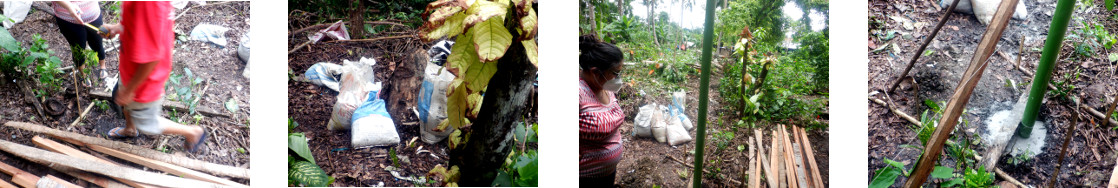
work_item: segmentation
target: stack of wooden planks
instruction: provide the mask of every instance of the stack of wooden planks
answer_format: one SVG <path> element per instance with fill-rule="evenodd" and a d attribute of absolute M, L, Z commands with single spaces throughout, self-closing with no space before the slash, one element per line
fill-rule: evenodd
<path fill-rule="evenodd" d="M 777 125 L 778 129 L 772 131 L 769 146 L 766 152 L 762 131 L 754 129 L 754 137 L 748 141 L 750 150 L 747 162 L 748 170 L 744 171 L 749 177 L 745 179 L 749 187 L 761 187 L 762 184 L 766 184 L 770 187 L 791 187 L 818 188 L 827 187 L 822 182 L 822 178 L 818 169 L 810 143 L 803 128 L 797 127 L 788 127 L 784 125 Z"/>
<path fill-rule="evenodd" d="M 110 160 L 92 155 L 65 144 L 44 137 L 34 136 L 32 141 L 38 148 L 28 146 L 0 139 L 0 150 L 28 160 L 48 166 L 58 171 L 101 187 L 249 187 L 246 185 L 213 175 L 227 176 L 237 178 L 248 178 L 248 169 L 210 163 L 154 151 L 150 149 L 104 139 L 72 133 L 34 124 L 18 122 L 7 122 L 5 126 L 42 134 L 110 156 L 163 172 L 159 173 L 134 168 L 116 163 Z M 81 187 L 74 184 L 50 175 L 40 177 L 0 162 L 0 171 L 13 177 L 11 182 L 21 187 L 47 186 L 52 187 Z M 0 179 L 0 188 L 17 187 Z"/>

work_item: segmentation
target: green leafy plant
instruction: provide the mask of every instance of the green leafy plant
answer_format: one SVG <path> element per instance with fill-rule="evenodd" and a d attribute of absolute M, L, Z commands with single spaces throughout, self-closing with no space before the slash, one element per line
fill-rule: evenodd
<path fill-rule="evenodd" d="M 895 183 L 897 177 L 902 176 L 900 175 L 908 176 L 908 172 L 905 168 L 903 164 L 889 159 L 884 159 L 884 163 L 886 163 L 886 166 L 880 169 L 875 171 L 875 174 L 869 185 L 870 188 L 887 188 L 891 186 Z"/>
<path fill-rule="evenodd" d="M 203 96 L 195 93 L 194 91 L 203 80 L 202 78 L 196 77 L 190 69 L 184 67 L 181 74 L 171 73 L 169 80 L 171 84 L 167 84 L 165 89 L 169 90 L 170 96 L 168 97 L 183 103 L 188 109 L 188 114 L 191 115 L 196 114 L 197 106 Z"/>
<path fill-rule="evenodd" d="M 288 186 L 300 186 L 323 187 L 328 186 L 334 182 L 334 178 L 328 175 L 316 164 L 315 159 L 309 148 L 306 137 L 303 133 L 296 133 L 292 132 L 299 124 L 289 117 L 288 142 L 289 146 L 288 155 Z"/>
<path fill-rule="evenodd" d="M 538 151 L 534 148 L 528 147 L 528 144 L 538 142 L 538 137 L 536 133 L 538 124 L 533 124 L 531 128 L 526 127 L 524 123 L 519 123 L 514 131 L 515 141 L 517 145 L 516 149 L 510 153 L 504 165 L 498 172 L 497 178 L 495 178 L 492 184 L 494 186 L 519 186 L 534 187 L 538 186 Z"/>

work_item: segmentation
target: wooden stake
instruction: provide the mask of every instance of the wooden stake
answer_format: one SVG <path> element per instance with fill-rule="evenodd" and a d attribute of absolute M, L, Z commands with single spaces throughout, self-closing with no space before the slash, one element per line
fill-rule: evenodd
<path fill-rule="evenodd" d="M 20 186 L 25 187 L 36 187 L 35 184 L 40 178 L 38 176 L 34 175 L 2 162 L 0 162 L 0 170 L 6 174 L 12 176 L 12 182 Z"/>
<path fill-rule="evenodd" d="M 888 90 L 891 94 L 897 87 L 904 79 L 908 74 L 917 60 L 921 57 L 929 43 L 932 42 L 940 30 L 947 20 L 948 16 L 953 12 L 960 0 L 954 0 L 949 7 L 943 14 L 937 24 L 931 32 L 929 37 L 925 39 L 921 46 L 918 49 L 910 60 L 906 67 L 895 81 Z"/>
<path fill-rule="evenodd" d="M 919 187 L 924 183 L 939 159 L 944 144 L 954 129 L 963 110 L 968 102 L 975 87 L 981 78 L 985 69 L 988 64 L 987 60 L 996 49 L 996 45 L 1001 37 L 1016 6 L 1018 0 L 1004 0 L 1001 3 L 976 49 L 969 66 L 967 70 L 964 74 L 944 112 L 945 115 L 941 118 L 938 126 L 923 151 L 923 155 L 915 166 L 911 176 L 907 179 L 904 187 L 913 188 Z"/>
<path fill-rule="evenodd" d="M 79 115 L 69 126 L 71 128 L 75 126 L 79 123 L 81 122 L 81 121 L 88 113 L 94 105 L 94 104 L 92 101 Z M 80 110 L 80 105 L 79 108 Z"/>
<path fill-rule="evenodd" d="M 8 141 L 4 140 L 0 140 L 0 149 L 9 153 L 40 164 L 58 165 L 76 169 L 105 175 L 111 177 L 123 178 L 139 182 L 168 187 L 179 187 L 185 185 L 199 187 L 225 187 L 212 183 L 175 177 L 139 170 L 128 168 L 121 168 L 118 166 L 110 165 L 60 154 L 26 146 Z"/>
<path fill-rule="evenodd" d="M 822 177 L 819 170 L 820 167 L 818 166 L 814 157 L 814 154 L 811 143 L 805 129 L 801 128 L 799 130 L 800 136 L 804 144 L 805 152 L 807 157 L 806 158 L 811 168 L 810 168 L 815 186 L 816 187 L 825 187 L 822 181 Z"/>
<path fill-rule="evenodd" d="M 122 159 L 126 160 L 151 168 L 177 175 L 188 178 L 221 184 L 234 187 L 249 187 L 236 182 L 195 171 L 178 166 L 163 162 L 153 160 L 101 146 L 95 145 L 86 145 L 96 151 L 110 155 Z"/>
<path fill-rule="evenodd" d="M 49 139 L 44 138 L 39 136 L 34 136 L 31 141 L 38 146 L 47 150 L 63 154 L 70 156 L 102 163 L 112 165 L 119 167 L 126 167 L 122 165 L 111 161 L 96 157 L 68 146 L 62 144 Z M 143 184 L 128 180 L 119 178 L 113 178 L 123 183 L 127 184 L 131 186 L 140 188 L 147 187 L 155 187 L 151 185 Z"/>
<path fill-rule="evenodd" d="M 249 178 L 248 169 L 241 168 L 225 165 L 211 163 L 181 156 L 177 156 L 152 150 L 148 148 L 141 147 L 125 143 L 108 140 L 50 128 L 40 125 L 22 122 L 6 122 L 5 126 L 17 128 L 33 132 L 50 135 L 63 140 L 72 140 L 91 145 L 97 145 L 126 152 L 147 158 L 169 163 L 177 165 L 191 169 L 203 171 L 222 176 L 228 176 L 238 178 Z"/>
<path fill-rule="evenodd" d="M 749 186 L 755 188 L 759 188 L 761 183 L 760 180 L 760 175 L 761 167 L 759 146 L 752 138 L 747 141 L 751 148 L 750 151 L 751 160 L 750 161 L 750 169 Z"/>
<path fill-rule="evenodd" d="M 760 130 L 754 129 L 754 133 L 757 147 L 758 151 L 758 155 L 761 160 L 759 165 L 762 168 L 766 178 L 766 182 L 768 182 L 769 187 L 776 187 L 776 178 L 775 180 L 776 175 L 770 165 L 769 158 L 772 156 L 766 156 L 766 153 L 763 147 L 764 143 L 763 142 L 763 136 Z"/>

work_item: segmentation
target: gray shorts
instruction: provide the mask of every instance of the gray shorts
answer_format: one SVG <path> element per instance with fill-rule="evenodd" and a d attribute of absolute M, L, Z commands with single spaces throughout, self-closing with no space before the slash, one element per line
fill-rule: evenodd
<path fill-rule="evenodd" d="M 162 110 L 162 99 L 145 103 L 136 102 L 124 107 L 128 112 L 132 122 L 136 129 L 141 133 L 152 135 L 157 135 L 162 134 L 165 127 L 171 121 L 161 116 Z"/>

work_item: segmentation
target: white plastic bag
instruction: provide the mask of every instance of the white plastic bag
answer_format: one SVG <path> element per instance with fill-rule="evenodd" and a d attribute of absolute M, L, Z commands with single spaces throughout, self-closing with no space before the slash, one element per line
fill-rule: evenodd
<path fill-rule="evenodd" d="M 321 86 L 324 86 L 331 89 L 335 91 L 340 91 L 339 84 L 340 77 L 342 74 L 342 66 L 337 64 L 325 62 L 321 62 L 313 65 L 304 73 L 304 78 L 306 78 L 310 83 Z"/>
<path fill-rule="evenodd" d="M 251 46 L 250 39 L 249 35 L 246 32 L 246 34 L 242 36 L 242 39 L 237 50 L 238 55 L 241 60 L 246 63 L 245 68 L 242 75 L 246 78 L 250 78 L 250 69 L 251 65 L 249 62 L 250 55 L 251 49 L 250 51 Z"/>
<path fill-rule="evenodd" d="M 27 16 L 30 10 L 32 5 L 32 1 L 4 1 L 3 15 L 11 19 L 11 21 L 6 20 L 2 23 L 5 28 L 11 28 L 15 24 L 22 22 Z"/>
<path fill-rule="evenodd" d="M 329 37 L 330 39 L 341 40 L 349 40 L 350 37 L 346 28 L 344 22 L 339 20 L 327 28 L 319 31 L 309 37 L 310 43 L 316 43 L 324 37 Z"/>
<path fill-rule="evenodd" d="M 672 118 L 668 121 L 673 123 L 667 124 L 667 132 L 666 138 L 668 143 L 673 146 L 685 143 L 690 142 L 692 139 L 687 130 L 683 126 L 681 122 L 678 118 Z"/>
<path fill-rule="evenodd" d="M 683 127 L 687 130 L 692 130 L 694 127 L 690 119 L 685 115 L 686 92 L 682 90 L 672 94 L 673 103 L 670 111 L 672 118 L 677 119 L 672 121 L 681 121 Z"/>
<path fill-rule="evenodd" d="M 382 85 L 378 82 L 374 82 L 374 72 L 372 67 L 376 64 L 375 60 L 362 57 L 360 61 L 354 62 L 343 59 L 342 78 L 340 84 L 340 89 L 328 127 L 329 130 L 343 130 L 350 129 L 353 113 L 367 98 L 370 91 L 379 91 Z"/>
<path fill-rule="evenodd" d="M 664 113 L 667 111 L 667 107 L 662 105 L 658 105 L 659 109 L 655 111 L 652 117 L 651 131 L 653 136 L 657 141 L 662 143 L 667 141 L 667 137 L 666 135 L 668 122 L 667 123 L 668 114 Z"/>
<path fill-rule="evenodd" d="M 400 137 L 392 120 L 386 109 L 384 100 L 377 98 L 377 91 L 370 92 L 365 102 L 362 106 L 356 109 L 353 114 L 351 134 L 351 143 L 354 148 L 359 148 L 377 146 L 384 146 L 395 145 L 400 142 Z"/>
<path fill-rule="evenodd" d="M 633 134 L 638 137 L 652 137 L 651 129 L 651 125 L 653 121 L 653 115 L 657 109 L 657 104 L 653 103 L 651 104 L 647 104 L 639 108 L 639 112 L 634 119 L 634 123 Z"/>
<path fill-rule="evenodd" d="M 974 14 L 978 20 L 984 24 L 988 24 L 1001 1 L 999 0 L 960 0 L 960 1 L 954 10 L 956 12 L 970 14 Z M 1012 18 L 1022 20 L 1027 19 L 1028 15 L 1027 8 L 1024 2 L 1026 0 L 1019 0 Z M 939 5 L 944 8 L 948 8 L 954 0 L 940 0 Z M 971 6 L 973 5 L 980 5 L 978 6 Z"/>
<path fill-rule="evenodd" d="M 424 79 L 418 100 L 418 109 L 420 118 L 422 125 L 420 126 L 421 130 L 422 140 L 429 144 L 434 144 L 441 141 L 446 138 L 452 133 L 453 129 L 449 128 L 439 131 L 433 131 L 441 122 L 447 119 L 447 98 L 446 93 L 449 85 L 453 80 L 456 77 L 444 68 L 431 62 L 428 62 L 425 69 Z"/>
<path fill-rule="evenodd" d="M 190 40 L 206 41 L 211 42 L 218 45 L 223 47 L 227 45 L 227 40 L 223 34 L 230 29 L 221 26 L 208 24 L 199 24 L 193 28 L 190 34 Z"/>

